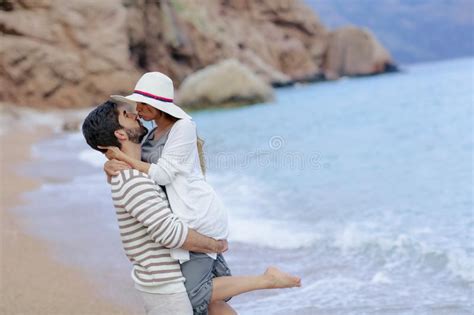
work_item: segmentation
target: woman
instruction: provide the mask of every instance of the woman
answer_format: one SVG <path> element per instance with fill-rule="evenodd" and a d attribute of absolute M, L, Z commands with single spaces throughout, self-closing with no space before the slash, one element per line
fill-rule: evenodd
<path fill-rule="evenodd" d="M 112 99 L 136 105 L 138 116 L 147 121 L 154 121 L 157 127 L 149 133 L 142 145 L 142 161 L 129 157 L 115 147 L 108 147 L 107 157 L 111 160 L 105 163 L 104 169 L 108 175 L 113 175 L 120 170 L 131 167 L 149 175 L 159 185 L 164 186 L 172 211 L 192 228 L 205 235 L 217 239 L 227 239 L 228 232 L 227 212 L 212 187 L 205 181 L 202 154 L 200 155 L 195 125 L 190 116 L 173 103 L 174 88 L 170 78 L 160 72 L 151 72 L 143 75 L 137 83 L 133 94 L 126 97 L 114 95 Z M 185 285 L 195 314 L 206 314 L 209 306 L 209 314 L 235 314 L 231 307 L 223 302 L 238 294 L 258 289 L 291 287 L 300 286 L 300 279 L 284 273 L 273 267 L 269 268 L 264 274 L 259 276 L 231 277 L 230 271 L 222 255 L 187 252 L 183 250 L 172 250 L 173 258 L 180 260 L 183 274 L 186 279 Z"/>

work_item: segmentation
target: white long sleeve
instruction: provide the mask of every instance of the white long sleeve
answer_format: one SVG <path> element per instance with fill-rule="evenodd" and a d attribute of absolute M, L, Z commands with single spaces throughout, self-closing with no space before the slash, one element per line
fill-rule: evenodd
<path fill-rule="evenodd" d="M 228 235 L 228 224 L 227 211 L 213 189 L 205 180 L 201 170 L 197 145 L 197 136 L 195 123 L 188 119 L 180 119 L 172 126 L 160 157 L 156 162 L 152 161 L 148 174 L 157 184 L 165 186 L 167 195 L 173 212 L 191 228 L 206 236 L 218 239 L 226 239 Z"/>
<path fill-rule="evenodd" d="M 177 120 L 170 133 L 161 157 L 156 163 L 151 164 L 148 174 L 158 185 L 169 185 L 176 177 L 180 173 L 190 174 L 194 163 L 194 154 L 197 149 L 197 136 L 195 124 L 191 120 L 185 119 Z"/>

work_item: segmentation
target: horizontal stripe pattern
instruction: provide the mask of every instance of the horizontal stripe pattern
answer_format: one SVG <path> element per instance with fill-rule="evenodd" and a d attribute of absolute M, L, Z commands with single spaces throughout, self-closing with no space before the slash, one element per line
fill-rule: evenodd
<path fill-rule="evenodd" d="M 184 281 L 180 269 L 179 263 L 171 258 L 169 248 L 180 248 L 185 241 L 188 231 L 187 226 L 172 213 L 165 194 L 147 175 L 134 170 L 124 170 L 112 178 L 111 183 L 112 198 L 116 211 L 117 220 L 120 231 L 120 235 L 125 253 L 133 265 L 132 277 L 138 284 L 147 286 L 178 281 Z"/>

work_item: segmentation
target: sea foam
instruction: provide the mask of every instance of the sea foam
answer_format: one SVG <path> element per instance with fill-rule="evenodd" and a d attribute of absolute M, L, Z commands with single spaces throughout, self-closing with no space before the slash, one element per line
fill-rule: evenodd
<path fill-rule="evenodd" d="M 234 215 L 230 217 L 230 233 L 229 240 L 251 244 L 254 246 L 263 246 L 278 249 L 292 249 L 312 247 L 321 237 L 318 233 L 306 231 L 297 228 L 298 224 L 294 223 L 275 220 L 263 219 L 248 219 Z"/>
<path fill-rule="evenodd" d="M 466 283 L 474 284 L 474 257 L 465 250 L 460 248 L 455 249 L 438 246 L 431 244 L 426 240 L 417 238 L 419 231 L 432 231 L 428 228 L 421 227 L 407 233 L 391 234 L 384 234 L 383 230 L 377 231 L 370 231 L 363 228 L 363 224 L 350 223 L 339 229 L 334 229 L 334 235 L 325 237 L 321 242 L 330 242 L 331 237 L 333 246 L 338 249 L 346 256 L 366 256 L 370 253 L 377 252 L 388 260 L 387 265 L 397 265 L 405 259 L 415 264 L 413 267 L 434 269 L 440 272 L 447 272 Z M 375 283 L 380 283 L 390 281 L 382 272 L 375 275 L 372 281 Z"/>
<path fill-rule="evenodd" d="M 104 154 L 103 154 L 98 151 L 97 151 L 90 149 L 85 149 L 87 150 L 82 150 L 79 154 L 78 158 L 82 161 L 94 167 L 101 168 L 107 160 L 107 159 Z"/>

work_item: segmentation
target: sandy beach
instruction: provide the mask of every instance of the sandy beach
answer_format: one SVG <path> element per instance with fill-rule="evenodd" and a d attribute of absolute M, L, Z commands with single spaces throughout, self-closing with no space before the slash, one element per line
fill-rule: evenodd
<path fill-rule="evenodd" d="M 1 142 L 1 258 L 1 299 L 0 314 L 49 314 L 135 314 L 141 311 L 136 309 L 125 309 L 112 304 L 98 297 L 97 289 L 84 275 L 80 270 L 60 264 L 52 259 L 48 244 L 29 235 L 22 230 L 21 219 L 9 210 L 22 203 L 21 194 L 39 187 L 40 182 L 18 175 L 15 170 L 20 165 L 30 159 L 30 148 L 33 143 L 49 135 L 49 131 L 44 129 L 29 132 L 1 135 Z"/>

